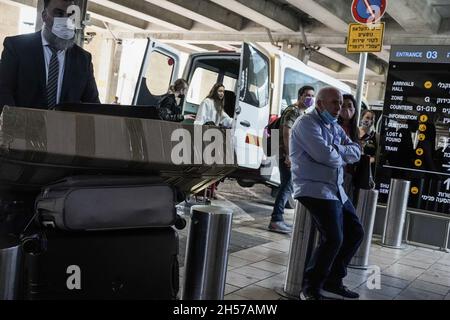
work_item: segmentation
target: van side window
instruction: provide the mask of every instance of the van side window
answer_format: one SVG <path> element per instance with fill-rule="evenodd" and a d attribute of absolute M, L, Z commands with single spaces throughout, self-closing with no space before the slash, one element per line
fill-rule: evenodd
<path fill-rule="evenodd" d="M 184 106 L 184 113 L 189 114 L 196 114 L 199 106 L 204 99 L 208 96 L 209 92 L 215 83 L 217 83 L 219 75 L 217 72 L 206 69 L 207 68 L 197 67 L 194 72 L 190 81 L 190 83 Z"/>
<path fill-rule="evenodd" d="M 296 102 L 298 98 L 298 89 L 305 85 L 309 85 L 314 87 L 317 93 L 322 87 L 328 86 L 327 84 L 298 71 L 288 68 L 286 68 L 284 76 L 283 88 L 282 101 L 282 107 L 280 111 L 281 113 L 284 109 L 284 108 Z"/>
<path fill-rule="evenodd" d="M 160 96 L 166 93 L 170 85 L 173 74 L 174 62 L 172 58 L 161 53 L 156 51 L 152 51 L 150 55 L 149 63 L 145 74 L 146 82 L 147 87 L 153 96 Z M 154 76 L 150 76 L 151 73 Z"/>
<path fill-rule="evenodd" d="M 208 70 L 204 68 L 199 67 L 195 69 L 195 70 L 190 82 L 188 93 L 186 97 L 186 101 L 188 104 L 197 106 L 208 96 L 209 92 L 215 83 L 217 83 L 219 74 L 216 72 Z"/>
<path fill-rule="evenodd" d="M 229 77 L 230 76 L 224 76 L 223 81 L 224 82 L 222 82 L 226 89 L 227 90 L 235 92 L 237 81 L 237 79 Z"/>

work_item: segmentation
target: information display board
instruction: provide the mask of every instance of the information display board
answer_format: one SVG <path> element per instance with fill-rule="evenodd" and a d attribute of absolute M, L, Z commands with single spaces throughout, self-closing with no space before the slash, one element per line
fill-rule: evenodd
<path fill-rule="evenodd" d="M 397 178 L 411 180 L 409 207 L 447 214 L 450 214 L 450 46 L 427 47 L 423 46 L 392 46 L 380 134 L 379 159 L 376 174 L 378 187 L 382 202 L 387 202 L 391 178 Z"/>

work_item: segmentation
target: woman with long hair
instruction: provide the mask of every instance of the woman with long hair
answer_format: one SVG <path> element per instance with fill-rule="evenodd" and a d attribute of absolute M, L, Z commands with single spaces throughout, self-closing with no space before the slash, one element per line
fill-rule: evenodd
<path fill-rule="evenodd" d="M 378 147 L 375 128 L 376 120 L 376 115 L 374 111 L 370 110 L 364 110 L 361 115 L 360 125 L 358 129 L 358 134 L 359 140 L 362 150 L 362 154 L 361 159 L 365 161 L 365 164 L 361 160 L 359 168 L 363 171 L 368 169 L 363 166 L 369 166 L 371 171 L 372 179 L 375 173 L 375 167 L 377 151 Z M 355 181 L 356 186 L 361 185 L 361 177 L 359 177 L 365 173 L 360 174 L 357 169 L 357 175 Z"/>
<path fill-rule="evenodd" d="M 192 115 L 182 115 L 182 107 L 183 99 L 188 89 L 188 83 L 183 79 L 177 79 L 174 84 L 169 87 L 168 93 L 161 101 L 159 105 L 159 116 L 161 120 L 177 122 L 180 122 L 186 119 L 194 120 L 195 117 Z"/>
<path fill-rule="evenodd" d="M 342 107 L 339 114 L 338 122 L 344 130 L 349 138 L 354 142 L 359 143 L 359 131 L 356 114 L 356 101 L 352 94 L 344 94 Z M 354 181 L 356 166 L 355 164 L 348 164 L 345 169 L 344 174 L 344 188 L 348 196 L 355 205 L 355 186 Z"/>
<path fill-rule="evenodd" d="M 371 157 L 371 163 L 375 163 L 375 157 L 377 152 L 377 148 L 376 133 L 374 127 L 376 123 L 376 115 L 374 111 L 370 110 L 364 110 L 361 115 L 361 119 L 359 129 L 359 138 L 361 145 L 363 149 L 363 153 Z"/>
<path fill-rule="evenodd" d="M 343 94 L 343 104 L 341 110 L 339 114 L 338 122 L 352 141 L 359 143 L 359 133 L 357 120 L 356 113 L 356 101 L 352 94 Z"/>
<path fill-rule="evenodd" d="M 212 88 L 207 96 L 200 105 L 198 111 L 195 122 L 193 123 L 201 125 L 208 124 L 213 124 L 217 126 L 222 126 L 228 128 L 232 126 L 232 119 L 224 110 L 224 103 L 225 89 L 224 85 L 220 83 L 216 83 Z"/>

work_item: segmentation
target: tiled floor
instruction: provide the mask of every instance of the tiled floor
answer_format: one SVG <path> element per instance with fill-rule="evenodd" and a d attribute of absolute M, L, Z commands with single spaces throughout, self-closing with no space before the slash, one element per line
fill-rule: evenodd
<path fill-rule="evenodd" d="M 367 287 L 366 281 L 369 273 L 351 268 L 345 280 L 346 285 L 355 289 L 361 294 L 361 299 L 374 299 L 381 300 L 390 299 L 437 300 L 450 299 L 450 255 L 409 246 L 405 251 L 398 252 L 391 249 L 386 249 L 375 244 L 371 248 L 372 254 L 371 264 L 380 266 L 382 274 L 381 281 L 381 288 L 372 290 Z M 234 257 L 241 256 L 240 265 L 228 272 L 227 283 L 234 287 L 227 292 L 226 299 L 276 299 L 280 298 L 276 290 L 283 287 L 286 274 L 286 262 L 288 258 L 289 243 L 288 238 L 249 249 L 244 250 L 245 254 L 237 252 L 230 255 L 231 265 Z M 422 259 L 417 259 L 420 255 L 425 257 Z M 379 259 L 385 263 L 378 263 Z M 243 258 L 248 256 L 249 260 Z"/>
<path fill-rule="evenodd" d="M 410 246 L 403 250 L 390 249 L 380 246 L 374 241 L 371 248 L 369 264 L 380 267 L 381 272 L 380 289 L 369 289 L 366 281 L 371 274 L 367 271 L 349 268 L 345 283 L 349 287 L 359 292 L 362 300 L 450 300 L 450 254 L 438 251 Z M 284 299 L 277 293 L 283 288 L 286 275 L 286 266 L 289 258 L 290 236 L 267 231 L 268 218 L 267 212 L 263 215 L 249 215 L 251 218 L 242 219 L 242 215 L 236 214 L 233 225 L 233 234 L 240 235 L 244 234 L 250 237 L 235 239 L 235 250 L 230 251 L 228 264 L 225 294 L 225 300 L 273 300 Z M 293 210 L 286 210 L 285 219 L 292 224 Z M 252 241 L 252 237 L 257 237 L 260 241 L 253 241 L 251 248 L 238 242 Z M 181 269 L 181 278 L 184 273 Z"/>

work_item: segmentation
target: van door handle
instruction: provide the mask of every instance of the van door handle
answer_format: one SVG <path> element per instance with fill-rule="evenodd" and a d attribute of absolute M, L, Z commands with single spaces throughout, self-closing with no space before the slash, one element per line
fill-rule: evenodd
<path fill-rule="evenodd" d="M 240 123 L 241 125 L 246 127 L 250 127 L 251 125 L 249 121 L 241 121 Z"/>

